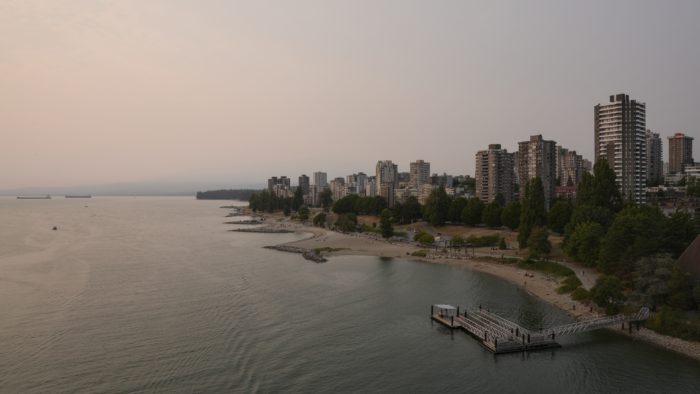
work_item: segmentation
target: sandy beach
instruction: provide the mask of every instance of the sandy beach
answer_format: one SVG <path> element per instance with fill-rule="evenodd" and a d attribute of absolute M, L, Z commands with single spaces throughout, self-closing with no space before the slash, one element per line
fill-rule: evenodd
<path fill-rule="evenodd" d="M 565 311 L 578 320 L 587 319 L 602 316 L 604 312 L 597 307 L 572 300 L 568 294 L 560 294 L 555 291 L 561 284 L 559 278 L 541 273 L 522 269 L 513 264 L 498 262 L 499 253 L 489 253 L 488 248 L 477 249 L 475 256 L 456 258 L 446 258 L 430 253 L 425 257 L 412 256 L 414 252 L 426 249 L 413 243 L 385 240 L 375 234 L 342 233 L 304 225 L 279 216 L 268 217 L 267 226 L 275 228 L 283 228 L 310 234 L 309 238 L 284 244 L 302 249 L 319 250 L 324 257 L 342 255 L 363 255 L 402 258 L 436 264 L 446 264 L 480 271 L 506 280 L 535 296 Z M 696 359 L 700 360 L 700 342 L 687 341 L 662 335 L 645 328 L 630 334 L 622 330 L 616 330 L 635 339 L 651 343 L 683 354 Z M 558 262 L 574 270 L 584 288 L 589 289 L 594 285 L 598 275 L 594 269 L 567 262 Z"/>

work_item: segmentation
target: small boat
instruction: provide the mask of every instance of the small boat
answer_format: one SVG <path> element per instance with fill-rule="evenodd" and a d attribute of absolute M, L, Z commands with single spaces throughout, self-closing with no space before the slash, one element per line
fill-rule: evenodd
<path fill-rule="evenodd" d="M 92 198 L 92 196 L 90 195 L 65 195 L 65 198 Z"/>
<path fill-rule="evenodd" d="M 17 199 L 51 199 L 51 197 L 50 195 L 47 195 L 43 196 L 17 196 Z"/>

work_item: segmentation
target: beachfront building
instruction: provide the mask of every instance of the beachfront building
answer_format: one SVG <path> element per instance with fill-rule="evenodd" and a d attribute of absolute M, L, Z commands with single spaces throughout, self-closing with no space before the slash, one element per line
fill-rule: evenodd
<path fill-rule="evenodd" d="M 557 144 L 555 152 L 556 156 L 556 176 L 558 181 L 556 185 L 558 186 L 577 185 L 580 181 L 584 171 L 583 162 L 583 157 L 573 150 L 569 150 Z"/>
<path fill-rule="evenodd" d="M 646 124 L 646 104 L 635 100 L 631 100 L 627 94 L 618 94 L 609 96 L 609 102 L 599 104 L 594 107 L 594 138 L 595 160 L 606 159 L 609 165 L 615 173 L 618 187 L 624 199 L 630 198 L 637 203 L 644 203 L 646 199 L 647 171 Z"/>
<path fill-rule="evenodd" d="M 318 171 L 320 172 L 314 172 L 313 175 L 313 184 L 317 186 L 322 192 L 323 188 L 324 188 L 328 186 L 327 179 L 327 173 Z"/>
<path fill-rule="evenodd" d="M 491 203 L 499 193 L 505 198 L 506 202 L 510 202 L 513 198 L 514 172 L 513 154 L 508 153 L 506 149 L 502 149 L 500 144 L 489 144 L 488 149 L 476 152 L 475 183 L 475 195 L 485 203 Z"/>
<path fill-rule="evenodd" d="M 430 183 L 434 186 L 442 187 L 446 188 L 451 187 L 453 187 L 453 179 L 452 175 L 449 175 L 445 173 L 441 174 L 443 175 L 439 175 L 437 173 L 433 174 L 432 174 Z"/>
<path fill-rule="evenodd" d="M 418 187 L 418 200 L 421 205 L 425 205 L 429 197 L 432 192 L 437 186 L 435 186 L 431 184 L 423 184 L 419 186 Z"/>
<path fill-rule="evenodd" d="M 409 181 L 411 186 L 416 188 L 420 185 L 430 183 L 430 163 L 420 159 L 410 163 L 410 179 Z"/>
<path fill-rule="evenodd" d="M 306 175 L 304 174 L 298 177 L 299 186 L 302 190 L 304 195 L 308 195 L 310 191 L 310 178 Z"/>
<path fill-rule="evenodd" d="M 372 176 L 367 178 L 365 185 L 365 196 L 370 197 L 375 197 L 377 194 L 376 179 L 377 178 Z"/>
<path fill-rule="evenodd" d="M 393 207 L 395 203 L 396 198 L 395 197 L 395 183 L 391 182 L 380 183 L 380 191 L 379 195 L 385 199 L 389 208 Z"/>
<path fill-rule="evenodd" d="M 550 207 L 555 197 L 556 179 L 556 142 L 549 140 L 544 140 L 541 135 L 532 135 L 528 141 L 519 142 L 518 161 L 518 172 L 519 196 L 523 199 L 528 181 L 536 177 L 540 178 L 544 190 L 545 204 L 546 208 Z"/>
<path fill-rule="evenodd" d="M 332 197 L 334 201 L 336 201 L 346 196 L 347 194 L 347 190 L 344 178 L 340 177 L 337 177 L 330 182 L 330 189 L 332 193 Z"/>

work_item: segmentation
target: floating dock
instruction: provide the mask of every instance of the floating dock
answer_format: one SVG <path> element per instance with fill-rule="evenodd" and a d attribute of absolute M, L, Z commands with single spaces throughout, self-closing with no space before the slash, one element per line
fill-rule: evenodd
<path fill-rule="evenodd" d="M 623 330 L 626 324 L 631 333 L 632 324 L 636 323 L 639 330 L 639 323 L 647 318 L 649 314 L 649 308 L 642 308 L 636 315 L 618 315 L 582 321 L 537 331 L 529 330 L 486 309 L 480 308 L 469 311 L 465 309 L 461 314 L 459 307 L 445 304 L 436 304 L 431 306 L 431 318 L 436 321 L 452 329 L 462 329 L 478 340 L 481 345 L 496 354 L 530 351 L 562 347 L 555 341 L 559 336 L 572 334 L 620 324 Z"/>

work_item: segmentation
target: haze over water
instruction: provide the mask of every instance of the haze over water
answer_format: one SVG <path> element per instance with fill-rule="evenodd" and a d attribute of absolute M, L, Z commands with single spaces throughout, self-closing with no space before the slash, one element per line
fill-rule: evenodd
<path fill-rule="evenodd" d="M 0 207 L 0 313 L 0 392 L 24 393 L 137 392 L 541 392 L 696 392 L 700 384 L 700 363 L 606 330 L 562 339 L 563 348 L 551 351 L 495 356 L 462 332 L 450 332 L 428 319 L 430 303 L 449 303 L 471 306 L 483 304 L 530 327 L 549 326 L 571 320 L 566 315 L 500 279 L 466 269 L 395 259 L 347 256 L 331 258 L 327 264 L 315 264 L 295 255 L 260 248 L 304 237 L 296 234 L 249 234 L 228 232 L 221 201 L 196 201 L 191 198 L 95 198 L 88 200 L 21 200 L 1 198 Z"/>

